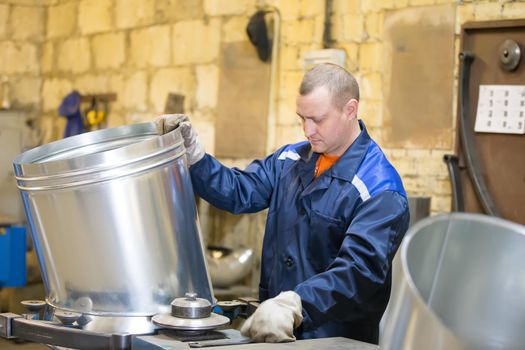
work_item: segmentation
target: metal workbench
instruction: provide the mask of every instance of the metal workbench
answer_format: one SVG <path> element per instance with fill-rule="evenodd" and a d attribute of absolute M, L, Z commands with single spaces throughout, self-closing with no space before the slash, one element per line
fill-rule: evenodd
<path fill-rule="evenodd" d="M 378 350 L 379 346 L 341 337 L 334 338 L 325 338 L 305 340 L 299 340 L 294 342 L 284 343 L 254 343 L 234 345 L 214 346 L 211 349 L 219 350 L 224 349 L 245 350 L 273 350 L 277 349 L 290 350 L 305 350 L 310 349 L 337 350 L 341 349 L 356 350 Z M 175 350 L 190 349 L 189 343 L 179 341 L 164 335 L 155 335 L 153 336 L 138 336 L 134 338 L 132 348 L 134 350 L 157 350 L 164 349 Z M 230 340 L 243 339 L 237 330 L 224 330 L 223 332 L 227 335 Z M 200 344 L 205 345 L 208 341 L 201 341 Z"/>

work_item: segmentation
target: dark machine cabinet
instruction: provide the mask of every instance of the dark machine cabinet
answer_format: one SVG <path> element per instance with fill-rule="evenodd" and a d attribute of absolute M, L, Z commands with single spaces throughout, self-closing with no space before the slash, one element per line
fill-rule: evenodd
<path fill-rule="evenodd" d="M 459 184 L 453 185 L 454 204 L 459 206 L 456 210 L 470 212 L 478 212 L 498 216 L 525 225 L 525 135 L 520 133 L 476 132 L 475 127 L 481 85 L 525 85 L 525 19 L 514 20 L 465 23 L 462 28 L 460 60 L 458 115 L 458 146 Z M 525 97 L 524 93 L 519 113 L 525 114 L 523 103 Z"/>

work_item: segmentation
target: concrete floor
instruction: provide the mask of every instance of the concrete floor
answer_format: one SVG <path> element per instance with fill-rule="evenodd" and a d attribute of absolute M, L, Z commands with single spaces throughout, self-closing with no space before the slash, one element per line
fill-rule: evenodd
<path fill-rule="evenodd" d="M 50 348 L 46 346 L 41 344 L 29 343 L 22 343 L 18 344 L 13 341 L 4 339 L 0 339 L 0 349 L 5 350 L 42 350 L 46 349 L 49 350 Z"/>

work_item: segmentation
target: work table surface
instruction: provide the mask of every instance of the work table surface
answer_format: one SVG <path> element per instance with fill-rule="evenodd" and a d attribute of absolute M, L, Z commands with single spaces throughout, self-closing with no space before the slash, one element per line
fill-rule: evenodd
<path fill-rule="evenodd" d="M 379 346 L 341 337 L 335 337 L 333 338 L 326 338 L 303 340 L 299 340 L 294 342 L 282 343 L 253 343 L 236 345 L 214 346 L 208 348 L 216 350 L 226 349 L 243 350 L 307 350 L 311 349 L 335 350 L 345 349 L 352 350 L 378 350 Z M 140 336 L 135 338 L 133 342 L 133 350 L 141 350 L 168 349 L 172 350 L 187 349 L 191 349 L 187 342 L 178 341 L 164 335 L 156 335 L 154 336 Z M 226 331 L 229 338 L 233 340 L 239 338 L 238 331 Z M 206 341 L 202 341 L 201 344 L 206 344 Z"/>

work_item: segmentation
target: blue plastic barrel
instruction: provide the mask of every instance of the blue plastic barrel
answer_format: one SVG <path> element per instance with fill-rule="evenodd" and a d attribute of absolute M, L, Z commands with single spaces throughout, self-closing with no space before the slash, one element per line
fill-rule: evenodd
<path fill-rule="evenodd" d="M 6 227 L 0 227 L 0 287 L 17 287 L 26 285 L 27 280 L 26 267 L 26 228 L 21 226 L 8 226 Z"/>

